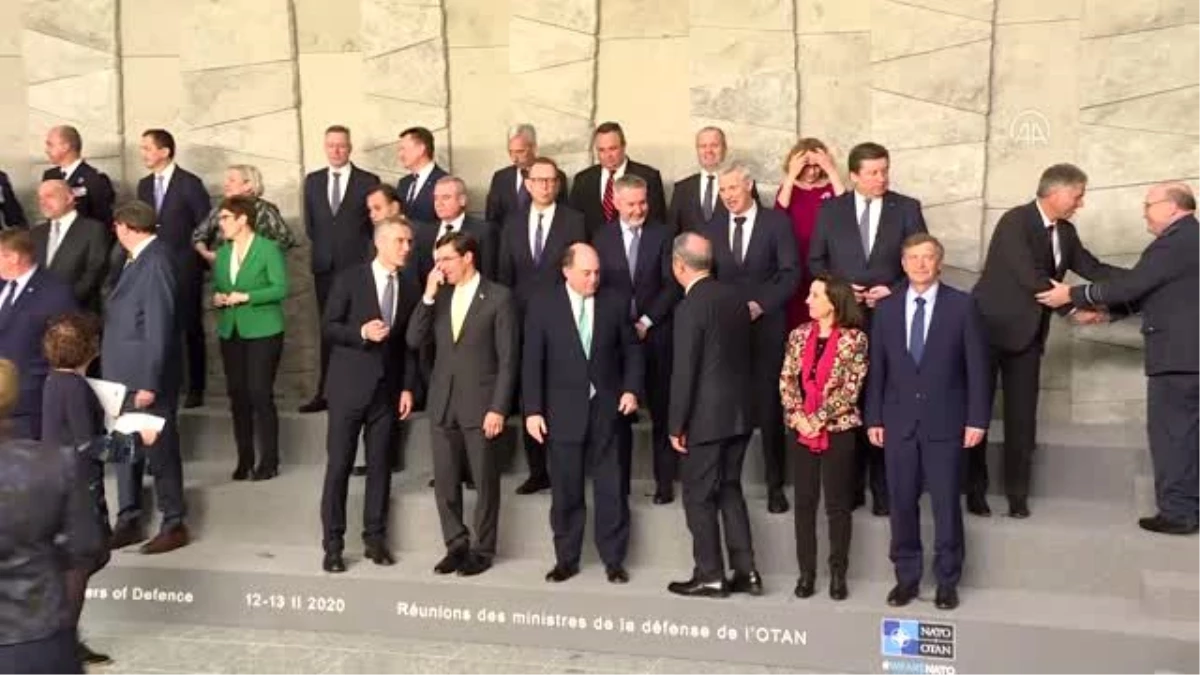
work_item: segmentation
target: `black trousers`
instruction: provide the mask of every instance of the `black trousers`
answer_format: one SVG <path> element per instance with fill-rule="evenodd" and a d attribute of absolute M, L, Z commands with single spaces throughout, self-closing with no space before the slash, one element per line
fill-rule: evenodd
<path fill-rule="evenodd" d="M 552 497 L 550 517 L 557 561 L 560 565 L 577 566 L 580 560 L 586 520 L 586 474 L 591 473 L 593 487 L 594 509 L 593 535 L 600 557 L 606 566 L 623 566 L 628 547 L 629 525 L 628 489 L 623 482 L 623 469 L 620 457 L 619 427 L 628 425 L 627 421 L 614 416 L 614 412 L 606 406 L 602 409 L 593 398 L 589 412 L 589 425 L 585 438 L 578 442 L 558 441 L 551 438 L 548 444 L 549 469 L 552 481 Z"/>
<path fill-rule="evenodd" d="M 177 303 L 178 320 L 183 333 L 183 342 L 186 359 L 187 388 L 189 392 L 203 393 L 206 389 L 207 373 L 206 343 L 203 322 L 202 294 L 203 284 L 203 261 L 195 251 L 190 249 L 186 252 L 177 253 L 178 259 L 177 266 L 178 270 Z"/>
<path fill-rule="evenodd" d="M 1043 349 L 1040 341 L 1035 341 L 1029 348 L 1015 352 L 993 349 L 991 362 L 993 387 L 998 375 L 1003 394 L 1003 427 L 1004 431 L 1003 458 L 1005 494 L 1010 498 L 1027 498 L 1030 492 L 1032 458 L 1036 445 L 1038 400 L 1040 388 L 1040 371 Z M 989 475 L 986 456 L 989 441 L 985 438 L 981 444 L 967 451 L 966 491 L 970 494 L 985 495 L 989 486 Z"/>
<path fill-rule="evenodd" d="M 496 554 L 500 500 L 500 478 L 496 445 L 499 437 L 490 440 L 485 437 L 477 419 L 470 428 L 464 428 L 450 411 L 444 424 L 431 424 L 431 433 L 435 484 L 434 491 L 444 542 L 449 551 L 471 549 L 471 534 L 463 521 L 463 489 L 460 479 L 464 472 L 464 458 L 476 482 L 477 494 L 474 517 L 475 538 L 474 553 L 490 559 Z"/>
<path fill-rule="evenodd" d="M 364 437 L 367 471 L 363 523 L 363 540 L 366 545 L 385 545 L 390 497 L 391 471 L 389 453 L 397 423 L 397 395 L 389 392 L 381 381 L 376 387 L 367 403 L 361 406 L 348 405 L 334 398 L 329 401 L 327 444 L 327 461 L 321 505 L 324 536 L 323 544 L 326 552 L 342 552 L 344 545 L 348 483 L 352 471 L 360 434 Z"/>
<path fill-rule="evenodd" d="M 82 664 L 77 655 L 77 638 L 75 628 L 61 630 L 45 638 L 39 640 L 0 646 L 0 673 L 62 673 L 67 674 L 84 672 Z"/>
<path fill-rule="evenodd" d="M 259 449 L 259 468 L 276 469 L 279 463 L 278 442 L 279 432 L 278 415 L 273 394 L 273 388 L 283 347 L 283 334 L 254 339 L 240 338 L 235 331 L 231 337 L 220 341 L 228 394 L 230 400 L 237 454 L 237 468 L 252 469 L 255 463 L 255 440 L 256 430 Z"/>
<path fill-rule="evenodd" d="M 825 494 L 825 509 L 828 521 L 830 571 L 846 573 L 852 532 L 852 513 L 855 495 L 856 446 L 855 441 L 857 430 L 829 433 L 829 446 L 819 455 L 798 442 L 794 434 L 789 434 L 789 444 L 793 451 L 794 519 L 798 568 L 801 573 L 815 575 L 817 546 L 816 535 L 816 515 L 823 485 Z"/>
<path fill-rule="evenodd" d="M 147 449 L 144 460 L 118 463 L 114 469 L 117 475 L 119 504 L 118 521 L 122 523 L 139 523 L 142 515 L 143 480 L 146 462 L 149 462 L 154 482 L 154 492 L 158 508 L 162 514 L 161 531 L 169 531 L 183 524 L 185 513 L 180 445 L 176 415 L 177 397 L 174 392 L 168 392 L 170 396 L 158 395 L 151 407 L 138 411 L 165 418 L 165 425 L 154 445 Z M 122 412 L 134 411 L 133 401 L 136 392 L 132 391 L 127 393 Z"/>
<path fill-rule="evenodd" d="M 691 443 L 680 463 L 683 503 L 687 525 L 693 539 L 694 574 L 701 581 L 709 582 L 723 579 L 725 568 L 721 542 L 722 528 L 730 565 L 735 572 L 747 573 L 754 569 L 754 558 L 748 514 L 741 483 L 741 471 L 750 435 L 740 435 L 706 443 Z"/>
<path fill-rule="evenodd" d="M 924 568 L 919 505 L 919 500 L 923 490 L 929 493 L 934 517 L 935 545 L 933 571 L 939 585 L 956 586 L 959 582 L 965 551 L 960 493 L 961 464 L 963 451 L 961 438 L 933 441 L 913 436 L 905 438 L 889 434 L 885 436 L 885 453 L 890 489 L 890 518 L 891 534 L 890 555 L 898 585 L 914 587 L 919 584 Z"/>
<path fill-rule="evenodd" d="M 1198 415 L 1200 408 L 1200 376 L 1194 373 L 1152 375 L 1148 377 L 1147 427 L 1155 481 L 1156 502 L 1161 515 L 1175 522 L 1193 525 L 1198 522 L 1198 475 L 1197 471 Z"/>
<path fill-rule="evenodd" d="M 327 373 L 331 350 L 331 345 L 324 336 L 324 332 L 321 328 L 327 299 L 335 276 L 335 271 L 321 273 L 314 273 L 313 277 L 314 283 L 314 293 L 316 297 L 318 308 L 318 332 L 320 336 L 319 365 L 319 379 L 316 398 L 324 398 Z"/>
<path fill-rule="evenodd" d="M 783 365 L 786 333 L 783 327 L 784 316 L 762 317 L 751 325 L 753 348 L 750 365 L 754 384 L 752 394 L 756 425 L 759 429 L 764 460 L 765 481 L 769 490 L 782 490 L 784 483 L 786 468 L 786 448 L 782 408 L 779 386 L 779 376 Z"/>
<path fill-rule="evenodd" d="M 670 446 L 668 425 L 670 384 L 672 371 L 672 355 L 670 325 L 662 327 L 652 327 L 644 344 L 646 371 L 646 397 L 652 423 L 651 439 L 654 477 L 659 492 L 671 492 L 678 475 L 679 454 Z M 625 484 L 628 490 L 629 476 L 629 463 L 626 463 Z"/>

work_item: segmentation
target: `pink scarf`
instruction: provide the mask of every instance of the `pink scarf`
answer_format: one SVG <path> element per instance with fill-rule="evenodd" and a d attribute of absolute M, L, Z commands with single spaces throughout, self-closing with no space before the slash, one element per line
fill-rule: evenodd
<path fill-rule="evenodd" d="M 839 331 L 836 327 L 831 331 L 814 373 L 812 365 L 818 357 L 816 353 L 820 327 L 814 322 L 809 332 L 802 358 L 800 378 L 803 392 L 803 411 L 809 415 L 814 414 L 824 402 L 824 392 L 835 361 Z M 828 433 L 823 429 L 814 436 L 806 436 L 798 432 L 798 442 L 808 448 L 812 453 L 819 454 L 828 448 Z"/>

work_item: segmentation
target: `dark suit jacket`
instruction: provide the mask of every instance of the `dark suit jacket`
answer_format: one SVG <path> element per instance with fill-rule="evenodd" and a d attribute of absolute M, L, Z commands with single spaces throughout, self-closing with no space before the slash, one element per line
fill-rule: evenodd
<path fill-rule="evenodd" d="M 419 304 L 419 292 L 415 286 L 404 282 L 402 275 L 398 275 L 397 302 L 390 334 L 382 343 L 363 340 L 360 329 L 366 322 L 383 318 L 371 263 L 363 263 L 341 271 L 334 280 L 322 318 L 323 334 L 331 348 L 325 395 L 332 407 L 359 408 L 368 405 L 378 386 L 382 385 L 390 396 L 397 398 L 402 391 L 412 391 L 417 385 L 415 351 L 408 348 L 405 338 L 409 318 L 415 304 Z"/>
<path fill-rule="evenodd" d="M 96 313 L 100 312 L 101 289 L 106 277 L 110 250 L 107 228 L 100 222 L 83 218 L 77 215 L 57 249 L 53 259 L 48 266 L 46 260 L 51 226 L 49 222 L 42 222 L 30 228 L 36 249 L 36 259 L 39 265 L 47 269 L 62 281 L 71 286 L 76 303 L 80 307 Z"/>
<path fill-rule="evenodd" d="M 350 174 L 342 186 L 342 199 L 337 215 L 331 212 L 329 200 L 329 168 L 307 173 L 304 185 L 304 222 L 306 234 L 311 243 L 311 268 L 314 274 L 334 273 L 371 260 L 373 228 L 366 205 L 367 193 L 381 181 L 376 174 L 351 166 Z"/>
<path fill-rule="evenodd" d="M 602 168 L 597 163 L 581 171 L 576 175 L 572 184 L 569 201 L 572 207 L 584 215 L 589 237 L 606 223 L 602 205 Z M 666 204 L 663 183 L 660 173 L 656 168 L 627 159 L 626 173 L 640 176 L 647 184 L 648 220 L 666 222 Z"/>
<path fill-rule="evenodd" d="M 586 241 L 588 237 L 582 214 L 568 206 L 558 205 L 544 242 L 543 253 L 540 263 L 535 265 L 532 256 L 527 210 L 512 215 L 500 234 L 501 243 L 497 272 L 497 281 L 513 290 L 518 310 L 523 313 L 530 298 L 538 288 L 551 286 L 562 281 L 561 260 L 567 248 L 573 243 Z"/>
<path fill-rule="evenodd" d="M 1144 250 L 1135 267 L 1127 273 L 1113 274 L 1108 280 L 1092 284 L 1088 287 L 1077 286 L 1072 289 L 1072 301 L 1076 306 L 1107 305 L 1121 311 L 1123 305 L 1142 314 L 1142 331 L 1145 342 L 1145 371 L 1147 375 L 1198 372 L 1198 355 L 1200 348 L 1197 289 L 1200 284 L 1200 232 L 1195 215 L 1187 215 L 1174 222 Z"/>
<path fill-rule="evenodd" d="M 925 440 L 962 441 L 965 427 L 987 428 L 991 418 L 992 388 L 987 340 L 974 302 L 970 295 L 940 283 L 927 333 L 922 361 L 918 366 L 908 351 L 906 321 L 906 283 L 877 305 L 871 328 L 865 418 L 867 427 L 884 426 L 886 438 L 907 438 L 915 434 Z"/>
<path fill-rule="evenodd" d="M 112 217 L 115 198 L 113 186 L 108 176 L 83 161 L 69 177 L 64 175 L 60 168 L 52 167 L 44 171 L 42 180 L 61 179 L 67 182 L 75 197 L 75 207 L 81 216 L 104 223 L 109 230 L 113 227 Z M 148 203 L 153 204 L 153 198 Z"/>
<path fill-rule="evenodd" d="M 673 236 L 662 223 L 647 221 L 642 227 L 635 278 L 631 279 L 621 226 L 615 222 L 596 231 L 592 244 L 597 251 L 600 261 L 600 289 L 616 293 L 621 297 L 626 308 L 626 319 L 631 322 L 644 315 L 650 319 L 654 329 L 667 329 L 675 306 L 683 293 L 674 278 L 671 267 Z M 637 316 L 630 316 L 629 310 L 631 297 Z"/>
<path fill-rule="evenodd" d="M 752 430 L 747 407 L 750 396 L 750 324 L 748 307 L 734 288 L 709 277 L 696 282 L 677 307 L 674 319 L 674 349 L 669 408 L 669 433 L 675 436 L 684 435 L 688 444 L 708 443 L 748 433 Z"/>
<path fill-rule="evenodd" d="M 180 375 L 176 313 L 176 267 L 164 242 L 156 239 L 150 243 L 124 268 L 108 297 L 105 309 L 101 361 L 104 378 L 125 384 L 130 393 L 140 390 L 154 391 L 160 402 L 166 405 L 177 395 Z"/>
<path fill-rule="evenodd" d="M 487 279 L 495 280 L 496 276 L 497 261 L 499 254 L 499 236 L 496 228 L 490 221 L 483 221 L 466 214 L 463 221 L 461 231 L 472 235 L 477 241 L 479 246 L 476 267 Z M 443 235 L 443 228 L 440 221 L 417 224 L 413 252 L 416 264 L 414 270 L 421 283 L 421 289 L 433 267 L 433 257 L 435 242 Z"/>
<path fill-rule="evenodd" d="M 591 387 L 595 388 L 595 406 L 608 414 L 608 420 L 615 423 L 621 415 L 618 410 L 619 398 L 628 391 L 643 400 L 644 359 L 636 335 L 628 318 L 628 302 L 619 295 L 607 292 L 598 292 L 593 301 L 594 312 L 590 355 L 585 355 L 566 287 L 562 285 L 541 291 L 535 298 L 539 310 L 526 315 L 523 342 L 521 386 L 524 416 L 545 415 L 549 437 L 554 440 L 577 443 L 586 438 L 591 418 Z M 612 425 L 593 430 L 593 440 L 603 441 L 613 429 Z"/>
<path fill-rule="evenodd" d="M 690 230 L 700 231 L 706 222 L 701 204 L 701 195 L 704 187 L 701 183 L 701 173 L 697 172 L 675 183 L 666 221 L 675 234 Z M 719 196 L 719 186 L 714 178 L 713 191 L 713 199 L 714 203 L 713 220 L 728 217 L 728 212 Z M 752 188 L 752 195 L 756 204 L 760 202 L 756 184 Z"/>
<path fill-rule="evenodd" d="M 858 228 L 854 190 L 849 191 L 825 201 L 819 212 L 810 243 L 808 264 L 812 276 L 827 273 L 866 287 L 881 285 L 894 288 L 904 281 L 905 277 L 901 263 L 903 241 L 913 234 L 927 231 L 919 201 L 901 194 L 890 191 L 884 194 L 876 235 L 869 259 L 864 254 Z"/>
<path fill-rule="evenodd" d="M 206 219 L 211 210 L 210 196 L 200 178 L 176 165 L 165 192 L 161 209 L 157 215 L 159 240 L 169 248 L 177 265 L 177 280 L 182 291 L 187 283 L 193 284 L 192 290 L 201 283 L 204 262 L 194 250 L 192 236 L 196 227 Z M 137 198 L 149 205 L 154 206 L 154 175 L 150 174 L 140 179 L 137 185 Z"/>
<path fill-rule="evenodd" d="M 398 181 L 397 190 L 401 200 L 404 201 L 403 212 L 410 221 L 416 221 L 426 223 L 438 221 L 433 204 L 433 194 L 434 188 L 439 179 L 449 174 L 440 167 L 435 164 L 430 174 L 410 204 L 407 200 L 408 190 L 415 177 L 411 174 L 404 176 Z"/>
<path fill-rule="evenodd" d="M 58 314 L 74 310 L 76 306 L 69 286 L 43 268 L 38 268 L 6 314 L 0 315 L 0 358 L 11 360 L 18 367 L 20 393 L 13 415 L 28 415 L 39 418 L 42 402 L 42 389 L 49 367 L 43 352 L 42 340 L 49 320 Z M 40 426 L 34 426 L 33 433 L 40 434 Z"/>
<path fill-rule="evenodd" d="M 411 348 L 420 348 L 432 335 L 437 355 L 432 373 L 426 409 L 434 423 L 445 426 L 453 419 L 463 428 L 476 429 L 481 427 L 486 413 L 494 412 L 507 417 L 512 407 L 519 366 L 519 326 L 510 292 L 507 288 L 483 278 L 468 309 L 457 341 L 453 339 L 450 315 L 450 306 L 454 288 L 444 285 L 435 297 L 432 306 L 419 299 L 409 323 L 406 339 Z"/>
<path fill-rule="evenodd" d="M 27 222 L 22 206 L 16 196 L 8 176 L 0 170 L 0 230 L 7 227 L 26 226 Z"/>
<path fill-rule="evenodd" d="M 518 168 L 514 165 L 510 165 L 496 171 L 492 177 L 486 200 L 485 219 L 490 222 L 501 225 L 508 221 L 509 216 L 520 211 L 528 206 L 528 200 L 524 206 L 519 203 L 516 185 Z M 567 192 L 568 186 L 567 177 L 563 171 L 558 170 L 558 193 L 555 201 L 560 205 L 567 204 Z"/>
<path fill-rule="evenodd" d="M 1051 250 L 1051 240 L 1034 201 L 1007 211 L 998 222 L 992 236 L 983 270 L 973 290 L 992 346 L 1008 351 L 1021 351 L 1036 343 L 1044 345 L 1049 329 L 1049 310 L 1036 302 L 1035 294 L 1050 288 L 1049 279 L 1062 280 L 1068 269 L 1090 280 L 1101 280 L 1124 270 L 1100 262 L 1082 245 L 1073 223 L 1061 220 L 1057 225 L 1062 263 L 1056 268 Z M 1067 314 L 1068 307 L 1059 312 Z"/>

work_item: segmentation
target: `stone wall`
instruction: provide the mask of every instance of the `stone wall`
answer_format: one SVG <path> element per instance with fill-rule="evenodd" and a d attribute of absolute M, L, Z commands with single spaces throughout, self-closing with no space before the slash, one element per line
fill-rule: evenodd
<path fill-rule="evenodd" d="M 416 123 L 434 129 L 440 162 L 468 180 L 473 209 L 481 209 L 490 172 L 506 162 L 504 131 L 511 122 L 530 121 L 539 127 L 543 149 L 572 172 L 590 163 L 589 131 L 609 118 L 625 124 L 633 157 L 660 167 L 668 184 L 693 170 L 692 133 L 706 123 L 725 127 L 735 154 L 754 166 L 767 199 L 778 182 L 781 158 L 798 134 L 822 137 L 841 161 L 855 142 L 873 139 L 892 149 L 895 187 L 923 200 L 930 228 L 947 243 L 953 278 L 968 284 L 982 263 L 993 224 L 1005 210 L 1030 198 L 1040 169 L 1056 161 L 1076 161 L 1092 176 L 1086 206 L 1076 218 L 1087 246 L 1107 259 L 1129 263 L 1147 242 L 1139 214 L 1145 186 L 1163 179 L 1198 180 L 1200 11 L 1193 0 L 901 0 L 658 0 L 531 0 L 174 0 L 24 0 L 0 3 L 0 87 L 0 167 L 12 175 L 28 212 L 35 211 L 32 193 L 45 161 L 41 148 L 45 129 L 61 121 L 77 125 L 85 136 L 85 154 L 118 181 L 125 196 L 143 171 L 137 151 L 139 133 L 148 126 L 166 126 L 180 139 L 180 164 L 202 174 L 215 195 L 227 163 L 256 163 L 266 176 L 267 194 L 299 231 L 302 175 L 323 165 L 322 130 L 338 122 L 353 128 L 356 162 L 393 180 L 398 177 L 395 149 L 399 130 Z M 1056 321 L 1044 382 L 1047 417 L 1085 421 L 1131 420 L 1143 416 L 1139 342 L 1129 326 L 1074 330 Z M 280 393 L 295 400 L 312 392 L 316 320 L 304 246 L 291 257 L 295 291 Z"/>

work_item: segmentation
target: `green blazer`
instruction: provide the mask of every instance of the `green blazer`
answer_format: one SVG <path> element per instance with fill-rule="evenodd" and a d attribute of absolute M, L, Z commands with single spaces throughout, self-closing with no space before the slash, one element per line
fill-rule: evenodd
<path fill-rule="evenodd" d="M 217 251 L 213 273 L 213 290 L 217 293 L 243 292 L 249 296 L 249 302 L 237 306 L 218 308 L 217 331 L 220 338 L 232 337 L 235 328 L 239 337 L 249 339 L 270 337 L 284 332 L 284 312 L 282 304 L 288 293 L 288 280 L 284 255 L 276 243 L 260 235 L 256 234 L 240 267 L 236 281 L 230 279 L 230 266 L 233 254 L 232 242 L 224 242 Z"/>

